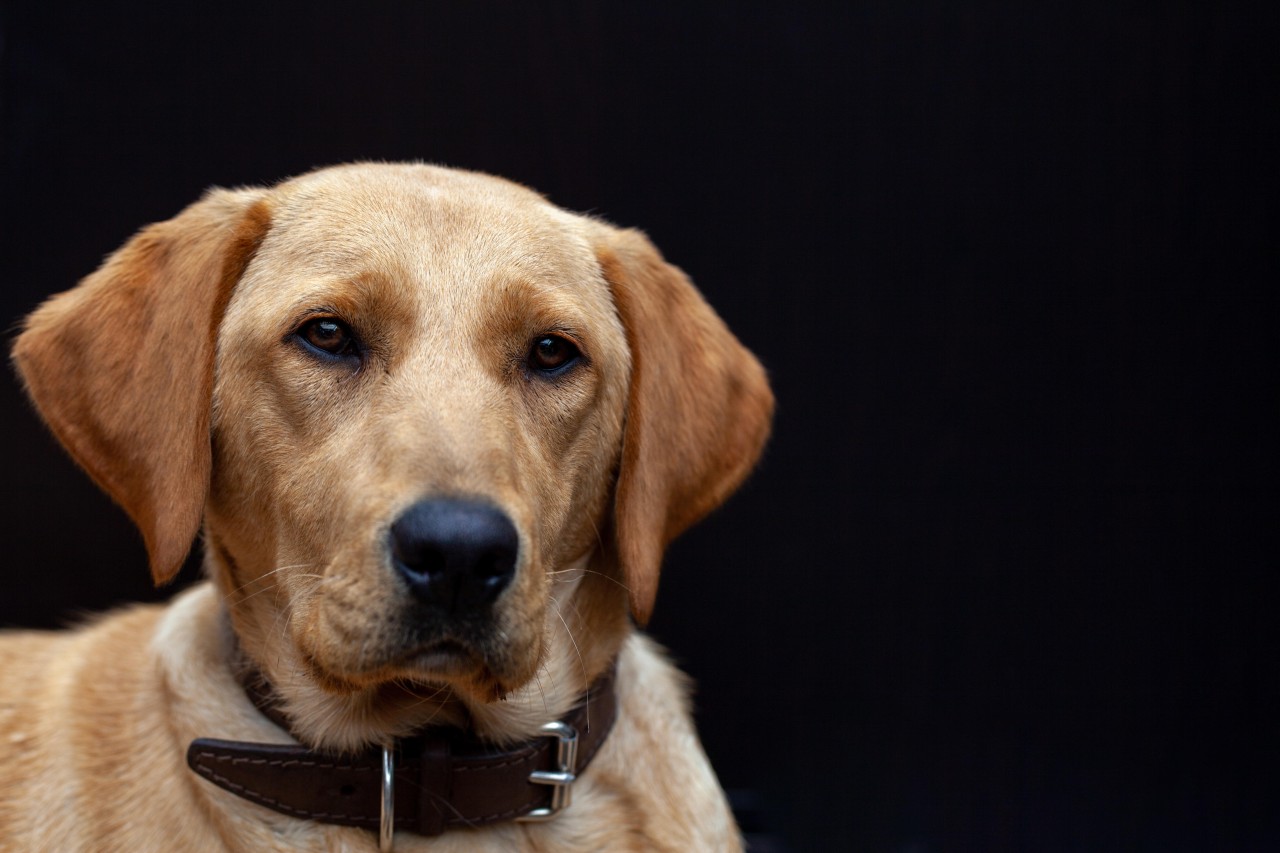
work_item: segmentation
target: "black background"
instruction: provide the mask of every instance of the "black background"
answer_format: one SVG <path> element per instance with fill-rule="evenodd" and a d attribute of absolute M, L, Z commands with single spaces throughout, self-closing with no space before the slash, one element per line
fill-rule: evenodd
<path fill-rule="evenodd" d="M 268 183 L 319 165 L 356 159 L 423 159 L 495 172 L 539 188 L 561 205 L 645 228 L 770 368 L 780 403 L 774 440 L 748 488 L 671 550 L 652 632 L 697 680 L 698 725 L 721 779 L 782 850 L 1278 850 L 1277 675 L 1271 652 L 1276 593 L 1275 315 L 1263 300 L 1276 285 L 1276 95 L 1269 56 L 1280 42 L 1272 4 L 1083 2 L 611 3 L 349 2 L 2 5 L 0 318 L 15 323 L 46 295 L 70 286 L 140 225 L 170 216 L 211 184 Z M 153 598 L 137 534 L 56 448 L 5 375 L 0 460 L 4 473 L 0 624 L 48 626 L 124 601 Z"/>

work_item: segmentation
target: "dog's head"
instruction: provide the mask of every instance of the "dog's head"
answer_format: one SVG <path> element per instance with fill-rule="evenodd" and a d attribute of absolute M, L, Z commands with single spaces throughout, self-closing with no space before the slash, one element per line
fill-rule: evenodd
<path fill-rule="evenodd" d="M 357 165 L 318 171 L 267 190 L 214 191 L 173 219 L 144 229 L 76 288 L 53 298 L 31 316 L 14 356 L 35 405 L 72 455 L 131 516 L 145 539 L 155 580 L 163 584 L 177 572 L 203 520 L 208 561 L 245 650 L 287 697 L 320 693 L 370 722 L 340 732 L 316 718 L 314 734 L 346 745 L 414 724 L 425 685 L 442 685 L 475 707 L 519 689 L 571 651 L 590 675 L 606 666 L 625 634 L 627 609 L 643 625 L 652 611 L 662 553 L 670 540 L 725 499 L 756 462 L 768 430 L 773 401 L 762 370 L 679 271 L 666 263 L 643 235 L 560 210 L 527 189 L 489 176 L 419 165 Z"/>

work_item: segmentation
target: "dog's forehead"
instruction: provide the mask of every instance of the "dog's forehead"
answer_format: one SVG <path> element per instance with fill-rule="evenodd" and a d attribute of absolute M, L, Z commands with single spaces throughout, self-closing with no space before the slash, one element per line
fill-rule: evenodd
<path fill-rule="evenodd" d="M 282 186 L 273 216 L 273 233 L 284 250 L 330 263 L 349 255 L 372 261 L 371 255 L 386 254 L 388 260 L 423 262 L 461 260 L 472 264 L 521 262 L 530 266 L 552 265 L 559 269 L 584 261 L 590 253 L 582 234 L 581 219 L 551 205 L 543 197 L 521 186 L 485 175 L 426 167 L 358 166 L 322 171 Z"/>
<path fill-rule="evenodd" d="M 340 287 L 340 282 L 360 282 L 363 290 L 384 283 L 396 290 L 398 299 L 412 298 L 413 291 L 439 309 L 449 310 L 484 294 L 484 285 L 496 284 L 554 300 L 570 297 L 611 314 L 611 302 L 590 237 L 589 220 L 551 205 L 542 196 L 519 185 L 491 176 L 427 166 L 365 164 L 323 170 L 280 185 L 269 199 L 272 225 L 252 265 L 250 279 L 272 283 L 265 289 L 251 285 L 252 301 L 291 299 L 287 281 Z"/>

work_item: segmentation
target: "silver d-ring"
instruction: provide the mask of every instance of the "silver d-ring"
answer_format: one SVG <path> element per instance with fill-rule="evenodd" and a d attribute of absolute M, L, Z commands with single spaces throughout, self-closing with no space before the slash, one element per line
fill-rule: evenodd
<path fill-rule="evenodd" d="M 393 850 L 394 840 L 394 783 L 395 765 L 394 752 L 389 748 L 383 745 L 382 752 L 381 809 L 379 843 L 379 850 L 383 853 L 389 853 Z"/>

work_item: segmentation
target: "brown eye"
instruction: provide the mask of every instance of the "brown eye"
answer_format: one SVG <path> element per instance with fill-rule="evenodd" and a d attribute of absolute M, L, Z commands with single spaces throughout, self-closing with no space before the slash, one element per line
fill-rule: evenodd
<path fill-rule="evenodd" d="M 532 344 L 527 361 L 531 368 L 543 373 L 557 373 L 565 369 L 577 361 L 582 356 L 577 346 L 565 338 L 555 335 L 548 335 L 537 338 Z"/>
<path fill-rule="evenodd" d="M 331 355 L 344 356 L 355 354 L 354 338 L 348 326 L 337 319 L 326 317 L 311 320 L 302 326 L 295 334 L 311 347 Z"/>

